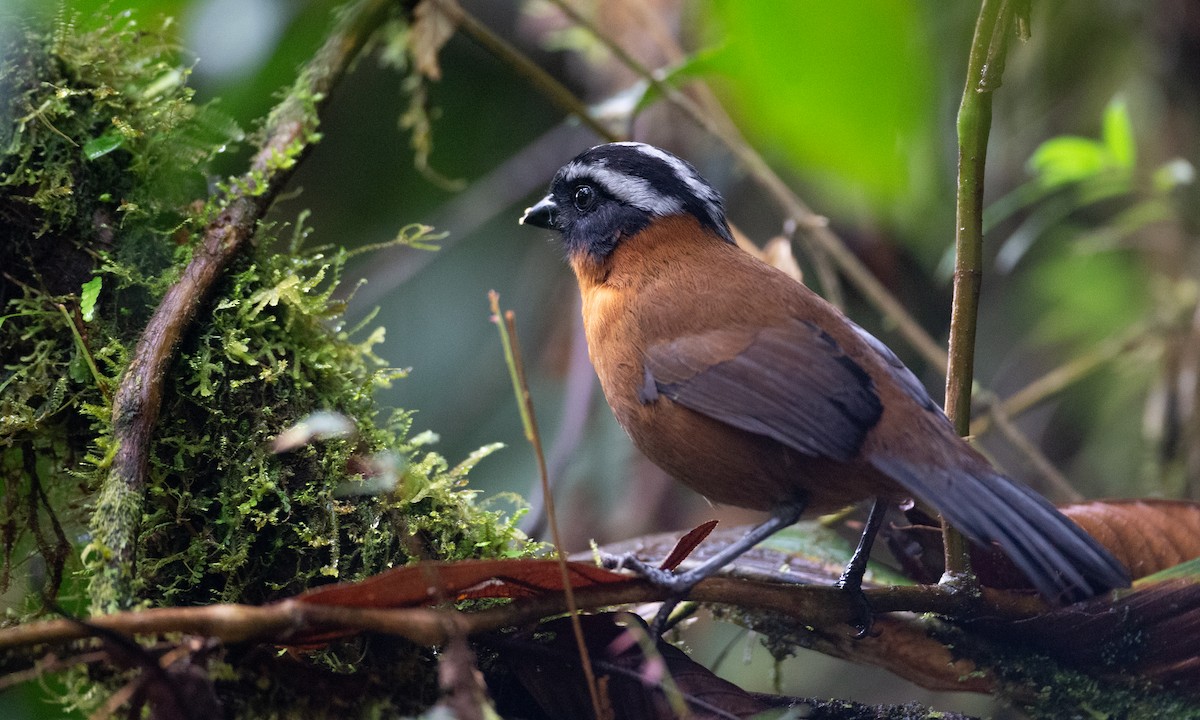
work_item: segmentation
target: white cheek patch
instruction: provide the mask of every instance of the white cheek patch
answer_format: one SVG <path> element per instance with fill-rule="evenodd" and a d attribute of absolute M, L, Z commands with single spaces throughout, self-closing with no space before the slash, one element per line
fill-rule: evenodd
<path fill-rule="evenodd" d="M 581 179 L 591 180 L 602 186 L 606 192 L 621 202 L 645 211 L 654 215 L 663 216 L 680 213 L 683 208 L 679 199 L 661 194 L 646 180 L 596 164 L 584 164 L 570 163 L 563 171 L 563 180 L 569 183 Z"/>

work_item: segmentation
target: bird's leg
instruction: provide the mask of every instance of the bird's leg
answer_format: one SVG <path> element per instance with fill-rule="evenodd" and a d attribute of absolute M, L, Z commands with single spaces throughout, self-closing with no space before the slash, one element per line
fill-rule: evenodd
<path fill-rule="evenodd" d="M 804 507 L 803 503 L 778 507 L 767 520 L 753 528 L 737 541 L 728 545 L 715 555 L 695 568 L 682 573 L 676 573 L 651 566 L 631 556 L 619 557 L 613 565 L 633 569 L 652 583 L 670 592 L 670 597 L 664 602 L 651 625 L 652 636 L 657 637 L 663 631 L 668 616 L 673 609 L 697 583 L 713 574 L 776 532 L 793 524 L 799 519 Z"/>
<path fill-rule="evenodd" d="M 880 498 L 875 498 L 857 546 L 848 564 L 836 584 L 837 587 L 849 593 L 855 605 L 858 616 L 854 624 L 858 631 L 857 637 L 865 637 L 870 631 L 872 620 L 872 610 L 862 589 L 862 583 L 872 546 L 886 513 L 886 503 Z"/>

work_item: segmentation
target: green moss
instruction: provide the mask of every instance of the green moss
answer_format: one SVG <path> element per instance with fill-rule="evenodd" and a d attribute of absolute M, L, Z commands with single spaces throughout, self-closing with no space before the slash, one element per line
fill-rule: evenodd
<path fill-rule="evenodd" d="M 107 548 L 90 541 L 85 529 L 107 521 L 139 527 L 133 604 L 170 605 L 269 601 L 333 580 L 353 580 L 417 560 L 505 556 L 529 551 L 512 517 L 479 506 L 465 476 L 484 451 L 455 467 L 428 447 L 428 436 L 410 437 L 411 411 L 379 409 L 373 392 L 405 374 L 384 366 L 372 350 L 385 336 L 382 328 L 343 326 L 344 301 L 334 297 L 346 256 L 341 249 L 303 250 L 304 216 L 291 226 L 263 227 L 222 278 L 183 339 L 167 377 L 140 509 L 97 496 L 114 454 L 112 396 L 148 317 L 191 257 L 199 230 L 222 211 L 222 192 L 207 196 L 207 162 L 240 138 L 240 131 L 210 108 L 195 106 L 170 35 L 120 17 L 107 27 L 84 32 L 62 21 L 49 33 L 27 32 L 3 49 L 0 96 L 14 120 L 0 128 L 0 307 L 0 470 L 5 488 L 0 513 L 6 587 L 16 567 L 45 566 L 47 593 L 74 608 L 91 573 L 104 571 Z M 265 718 L 289 706 L 334 714 L 353 706 L 412 712 L 432 700 L 432 665 L 426 650 L 375 637 L 293 663 L 303 671 L 283 673 L 272 650 L 220 658 L 222 695 L 242 714 Z M 313 440 L 287 452 L 272 453 L 271 439 L 313 413 L 333 411 L 350 420 L 353 436 Z M 100 702 L 93 683 L 67 676 L 70 700 L 90 709 Z M 311 137 L 277 152 L 271 162 L 294 163 Z M 365 476 L 391 477 L 391 482 L 354 485 Z M 110 509 L 103 518 L 88 515 L 95 506 Z M 32 595 L 25 612 L 40 607 Z"/>
<path fill-rule="evenodd" d="M 991 641 L 977 631 L 968 631 L 928 615 L 924 621 L 925 630 L 956 655 L 969 659 L 978 668 L 977 673 L 986 673 L 996 679 L 996 695 L 1022 709 L 1032 718 L 1094 720 L 1104 718 L 1200 718 L 1200 706 L 1193 697 L 1123 676 L 1119 664 L 1111 669 L 1095 669 L 1093 674 L 1069 667 L 1033 648 L 1013 642 Z M 836 638 L 823 631 L 797 625 L 795 621 L 779 614 L 742 612 L 734 608 L 714 608 L 714 614 L 762 633 L 762 644 L 778 662 L 794 655 L 799 647 L 837 654 L 844 640 L 843 630 L 836 630 Z"/>
<path fill-rule="evenodd" d="M 1110 718 L 1158 717 L 1167 718 L 1200 718 L 1200 706 L 1194 698 L 1121 675 L 1119 667 L 1102 673 L 1104 677 L 1069 668 L 1039 652 L 1017 645 L 989 642 L 949 625 L 932 625 L 939 640 L 995 675 L 998 681 L 998 693 L 1036 719 L 1079 718 L 1083 720 Z"/>
<path fill-rule="evenodd" d="M 174 56 L 171 39 L 122 17 L 108 27 L 83 33 L 68 19 L 43 32 L 30 29 L 7 34 L 0 52 L 0 94 L 5 122 L 0 125 L 0 266 L 6 271 L 0 286 L 0 452 L 6 501 L 0 517 L 6 572 L 32 550 L 48 563 L 49 592 L 56 595 L 75 541 L 85 528 L 88 492 L 95 486 L 94 469 L 106 461 L 106 449 L 96 443 L 111 422 L 111 391 L 143 322 L 189 252 L 187 202 L 204 194 L 206 161 L 240 132 L 213 110 L 192 105 L 187 73 Z M 100 276 L 103 289 L 90 299 L 93 318 L 85 323 L 80 312 L 83 286 Z"/>
<path fill-rule="evenodd" d="M 410 413 L 396 411 L 379 423 L 373 392 L 404 374 L 381 366 L 371 347 L 383 339 L 382 330 L 350 332 L 337 323 L 341 303 L 332 299 L 344 254 L 276 252 L 268 247 L 254 250 L 231 269 L 201 327 L 186 340 L 181 350 L 182 371 L 172 374 L 151 469 L 152 510 L 143 522 L 148 559 L 138 563 L 145 595 L 157 603 L 260 601 L 290 594 L 332 578 L 353 579 L 422 557 L 453 559 L 507 552 L 516 535 L 510 520 L 478 508 L 465 484 L 465 472 L 408 438 Z M 355 421 L 356 437 L 316 441 L 278 456 L 270 451 L 270 440 L 294 423 L 316 411 L 334 411 Z M 336 491 L 349 478 L 379 464 L 382 452 L 404 466 L 393 491 L 375 495 L 340 497 Z"/>

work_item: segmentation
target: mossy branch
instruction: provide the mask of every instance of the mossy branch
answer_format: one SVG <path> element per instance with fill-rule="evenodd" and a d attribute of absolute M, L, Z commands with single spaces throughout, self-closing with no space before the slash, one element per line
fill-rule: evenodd
<path fill-rule="evenodd" d="M 113 426 L 116 454 L 97 497 L 91 521 L 92 542 L 84 556 L 93 563 L 89 591 L 92 610 L 101 611 L 127 606 L 134 601 L 133 582 L 138 530 L 142 514 L 150 447 L 161 408 L 164 381 L 181 339 L 216 282 L 256 229 L 257 225 L 306 153 L 318 139 L 319 114 L 330 92 L 394 5 L 388 0 L 363 0 L 348 7 L 328 39 L 300 75 L 290 92 L 268 117 L 263 132 L 264 139 L 247 172 L 231 182 L 225 195 L 214 201 L 219 210 L 205 228 L 193 256 L 177 282 L 169 288 L 142 333 L 113 399 Z"/>

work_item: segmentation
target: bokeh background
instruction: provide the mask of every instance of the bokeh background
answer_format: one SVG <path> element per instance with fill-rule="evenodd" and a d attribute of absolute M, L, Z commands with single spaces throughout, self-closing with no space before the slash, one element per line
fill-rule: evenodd
<path fill-rule="evenodd" d="M 1047 377 L 1063 380 L 1004 422 L 990 421 L 979 442 L 1005 469 L 1059 502 L 1078 496 L 1196 497 L 1200 459 L 1197 407 L 1197 192 L 1192 180 L 1200 127 L 1200 6 L 1183 0 L 1091 0 L 1033 3 L 1029 39 L 1013 43 L 996 100 L 985 197 L 989 210 L 976 376 L 983 398 L 1004 399 Z M 601 140 L 540 93 L 514 68 L 459 32 L 439 53 L 440 80 L 420 80 L 370 57 L 337 89 L 321 141 L 274 212 L 281 223 L 309 208 L 310 245 L 360 246 L 387 241 L 412 222 L 447 233 L 438 251 L 399 248 L 361 256 L 346 287 L 352 321 L 379 309 L 371 323 L 388 328 L 381 356 L 412 373 L 379 398 L 382 404 L 418 410 L 416 430 L 432 430 L 451 462 L 492 441 L 508 445 L 474 470 L 471 483 L 488 499 L 516 508 L 509 492 L 530 499 L 529 530 L 540 534 L 535 462 L 523 435 L 486 296 L 491 289 L 515 312 L 555 488 L 558 516 L 571 550 L 718 518 L 749 523 L 754 515 L 710 507 L 640 458 L 611 418 L 585 357 L 573 279 L 551 234 L 515 223 L 563 162 Z M 947 334 L 954 230 L 955 120 L 978 3 L 886 0 L 849 3 L 746 0 L 581 0 L 572 6 L 645 65 L 673 79 L 723 124 L 739 132 L 941 343 Z M 467 12 L 603 113 L 618 133 L 665 147 L 691 160 L 726 196 L 730 219 L 758 245 L 787 231 L 785 213 L 725 145 L 657 97 L 644 98 L 640 77 L 547 0 L 461 0 Z M 9 1 L 0 7 L 9 19 L 42 14 L 77 23 L 125 11 L 145 26 L 170 21 L 198 95 L 251 131 L 320 42 L 338 3 L 331 0 L 160 0 L 50 3 Z M 985 698 L 935 696 L 876 672 L 805 654 L 776 667 L 754 639 L 707 622 L 689 638 L 701 659 L 725 655 L 718 672 L 750 689 L 881 702 L 925 701 L 945 709 L 992 713 Z M 888 342 L 940 398 L 944 379 L 850 283 L 821 282 L 802 231 L 793 247 L 808 283 L 841 300 L 850 316 Z M 0 698 L 0 716 L 19 717 L 36 712 L 22 700 Z M 247 148 L 231 148 L 224 170 L 241 171 Z"/>

